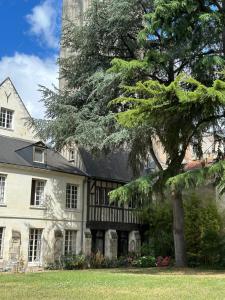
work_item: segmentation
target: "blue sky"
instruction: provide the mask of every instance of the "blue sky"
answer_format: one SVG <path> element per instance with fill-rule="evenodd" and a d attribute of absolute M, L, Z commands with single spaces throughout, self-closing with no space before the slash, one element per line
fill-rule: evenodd
<path fill-rule="evenodd" d="M 44 85 L 49 87 L 53 84 L 57 86 L 58 68 L 56 62 L 59 52 L 60 21 L 61 13 L 61 0 L 0 0 L 0 36 L 1 40 L 0 49 L 0 82 L 9 76 L 13 81 L 18 91 L 31 114 L 35 117 L 43 117 L 44 109 L 40 101 L 41 95 L 38 91 L 38 84 Z"/>

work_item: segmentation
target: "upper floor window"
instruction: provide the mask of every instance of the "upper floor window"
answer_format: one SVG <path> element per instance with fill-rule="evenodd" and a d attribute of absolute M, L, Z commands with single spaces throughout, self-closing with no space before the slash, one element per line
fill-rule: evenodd
<path fill-rule="evenodd" d="M 44 163 L 44 149 L 37 147 L 35 147 L 34 150 L 34 162 L 43 163 Z"/>
<path fill-rule="evenodd" d="M 68 184 L 67 183 L 66 194 L 66 208 L 72 209 L 76 209 L 77 208 L 78 196 L 78 187 L 76 185 Z"/>
<path fill-rule="evenodd" d="M 14 112 L 5 108 L 1 108 L 0 113 L 0 126 L 7 129 L 12 129 L 13 113 Z"/>
<path fill-rule="evenodd" d="M 45 183 L 47 183 L 43 180 L 38 180 L 34 179 L 32 180 L 31 197 L 31 205 L 34 206 L 43 206 L 44 204 L 45 196 L 44 198 Z"/>
<path fill-rule="evenodd" d="M 6 177 L 5 175 L 1 175 L 0 173 L 0 204 L 3 204 L 4 203 L 5 189 Z"/>

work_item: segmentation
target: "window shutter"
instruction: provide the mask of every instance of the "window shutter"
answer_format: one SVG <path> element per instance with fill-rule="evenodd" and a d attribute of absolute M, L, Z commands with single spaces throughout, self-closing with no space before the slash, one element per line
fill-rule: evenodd
<path fill-rule="evenodd" d="M 35 191 L 36 181 L 34 180 L 32 180 L 31 193 L 31 203 L 29 204 L 34 205 L 35 203 Z"/>

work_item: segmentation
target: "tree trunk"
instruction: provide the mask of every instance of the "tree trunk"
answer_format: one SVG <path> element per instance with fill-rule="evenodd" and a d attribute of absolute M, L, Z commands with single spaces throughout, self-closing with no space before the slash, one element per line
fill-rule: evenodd
<path fill-rule="evenodd" d="M 186 249 L 184 231 L 184 210 L 183 205 L 182 196 L 181 192 L 175 191 L 173 191 L 172 196 L 173 216 L 173 233 L 174 239 L 175 259 L 175 266 L 178 267 L 186 267 L 186 262 L 187 264 L 186 257 Z"/>

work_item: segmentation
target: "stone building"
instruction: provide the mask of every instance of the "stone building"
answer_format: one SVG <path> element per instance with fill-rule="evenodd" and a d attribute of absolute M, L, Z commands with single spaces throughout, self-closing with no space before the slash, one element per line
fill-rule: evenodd
<path fill-rule="evenodd" d="M 39 140 L 32 128 L 27 127 L 27 120 L 30 116 L 9 77 L 0 86 L 0 269 L 11 269 L 22 265 L 26 268 L 41 266 L 60 259 L 62 255 L 84 253 L 88 255 L 99 250 L 103 254 L 109 258 L 113 258 L 119 255 L 125 255 L 129 250 L 140 252 L 140 234 L 141 224 L 131 204 L 124 207 L 109 203 L 108 192 L 120 185 L 130 180 L 131 173 L 126 164 L 128 157 L 114 154 L 96 159 L 84 150 L 68 147 L 64 149 L 63 155 L 55 151 Z"/>

